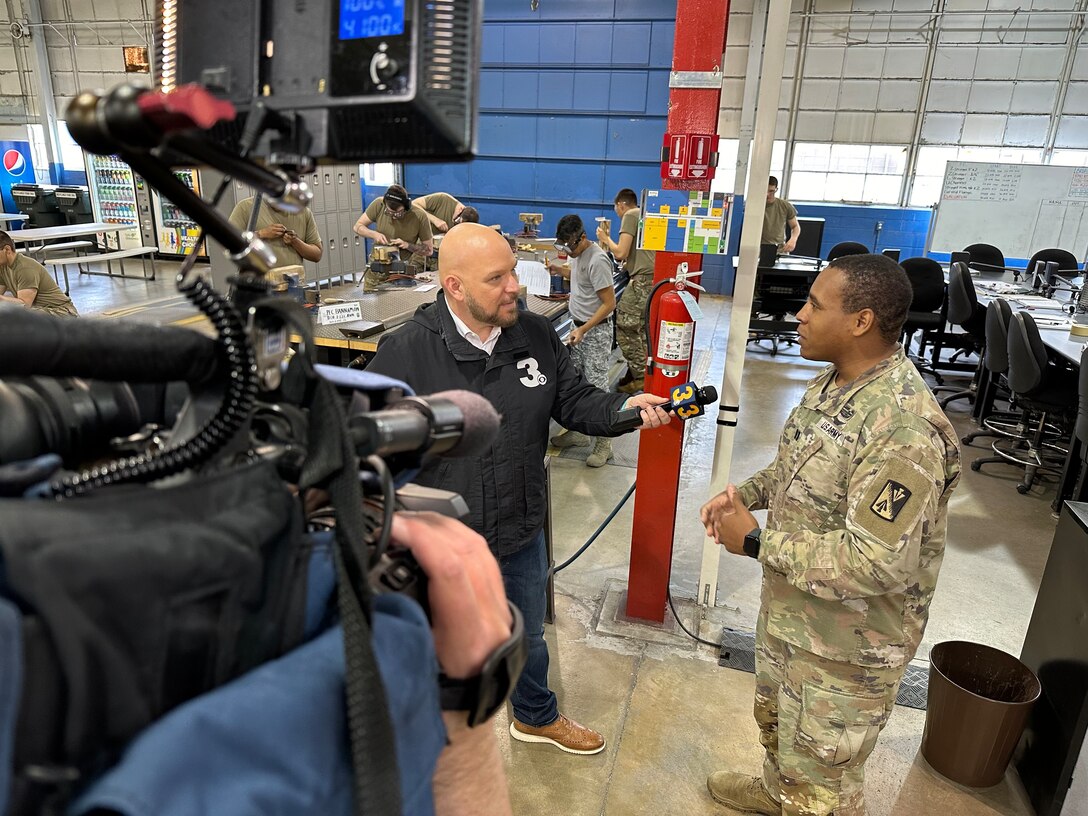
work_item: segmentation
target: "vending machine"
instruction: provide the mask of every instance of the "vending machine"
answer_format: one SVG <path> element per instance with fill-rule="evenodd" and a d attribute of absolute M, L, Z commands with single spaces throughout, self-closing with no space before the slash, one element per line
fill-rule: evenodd
<path fill-rule="evenodd" d="M 161 256 L 177 258 L 190 254 L 196 246 L 200 230 L 199 226 L 193 221 L 172 202 L 162 197 L 158 191 L 152 191 L 152 198 L 157 240 Z M 201 192 L 200 176 L 196 169 L 186 168 L 174 168 L 174 175 L 199 196 Z M 206 258 L 208 254 L 204 245 L 196 248 L 198 258 Z"/>
<path fill-rule="evenodd" d="M 94 154 L 85 154 L 88 182 L 95 221 L 114 224 L 131 223 L 134 227 L 120 232 L 120 247 L 113 246 L 115 239 L 114 233 L 105 234 L 107 245 L 112 249 L 157 245 L 152 221 L 150 188 L 143 179 L 135 174 L 128 165 L 116 156 L 102 156 Z"/>

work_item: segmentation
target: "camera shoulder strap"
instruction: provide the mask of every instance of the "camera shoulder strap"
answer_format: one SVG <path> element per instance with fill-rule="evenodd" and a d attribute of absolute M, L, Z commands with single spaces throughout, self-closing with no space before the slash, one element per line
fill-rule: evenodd
<path fill-rule="evenodd" d="M 357 456 L 345 432 L 346 418 L 334 386 L 325 380 L 316 382 L 311 405 L 309 435 L 309 456 L 303 470 L 302 487 L 325 483 L 337 515 L 335 560 L 338 578 L 338 602 L 343 631 L 346 671 L 346 697 L 355 789 L 356 816 L 401 814 L 400 783 L 392 726 L 386 696 L 372 647 L 370 623 L 371 599 L 364 545 L 366 530 L 362 509 L 362 492 L 359 484 Z"/>

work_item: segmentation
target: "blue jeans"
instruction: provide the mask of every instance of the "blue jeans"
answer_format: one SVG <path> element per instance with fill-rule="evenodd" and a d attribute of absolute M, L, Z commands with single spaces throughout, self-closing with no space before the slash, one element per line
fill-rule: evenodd
<path fill-rule="evenodd" d="M 559 717 L 556 696 L 547 685 L 549 661 L 548 648 L 543 636 L 548 570 L 547 556 L 543 531 L 540 531 L 529 545 L 514 553 L 500 558 L 499 563 L 508 599 L 522 611 L 528 643 L 528 656 L 526 664 L 511 696 L 511 702 L 516 719 L 527 726 L 541 727 L 552 723 Z"/>

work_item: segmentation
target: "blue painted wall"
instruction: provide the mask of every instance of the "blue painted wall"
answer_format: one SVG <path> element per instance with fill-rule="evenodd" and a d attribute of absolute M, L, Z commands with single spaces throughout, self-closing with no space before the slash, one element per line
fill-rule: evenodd
<path fill-rule="evenodd" d="M 675 0 L 548 0 L 534 13 L 526 0 L 487 0 L 483 30 L 477 158 L 470 163 L 406 165 L 405 182 L 411 196 L 446 191 L 480 210 L 482 221 L 512 233 L 520 230 L 519 212 L 541 212 L 544 216 L 541 235 L 552 236 L 559 217 L 572 212 L 581 215 L 592 235 L 594 217 L 613 217 L 612 204 L 615 193 L 624 186 L 637 190 L 660 187 L 660 150 L 667 119 L 668 74 L 672 58 Z"/>
<path fill-rule="evenodd" d="M 925 255 L 924 249 L 933 210 L 926 208 L 903 208 L 888 206 L 856 206 L 828 203 L 812 203 L 794 202 L 799 215 L 803 217 L 821 217 L 825 219 L 821 250 L 824 257 L 835 244 L 846 241 L 858 241 L 877 253 L 887 248 L 899 248 L 901 259 Z M 743 197 L 737 195 L 734 200 L 734 219 L 729 238 L 729 255 L 721 257 L 720 288 L 713 291 L 704 281 L 707 291 L 732 292 L 734 280 L 732 257 L 738 253 L 743 210 Z M 933 253 L 932 257 L 941 260 L 948 260 L 948 254 Z M 877 223 L 883 224 L 879 234 L 875 231 Z"/>

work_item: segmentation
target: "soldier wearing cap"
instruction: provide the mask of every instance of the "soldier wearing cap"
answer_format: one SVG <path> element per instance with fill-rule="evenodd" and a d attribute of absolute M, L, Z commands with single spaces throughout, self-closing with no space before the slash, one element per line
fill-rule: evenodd
<path fill-rule="evenodd" d="M 798 317 L 801 356 L 832 363 L 813 380 L 786 423 L 774 461 L 737 487 L 730 485 L 701 508 L 706 530 L 731 553 L 757 558 L 763 565 L 762 597 L 757 625 L 755 714 L 765 755 L 761 778 L 724 770 L 712 774 L 706 783 L 714 800 L 739 810 L 763 814 L 863 816 L 863 767 L 891 713 L 900 679 L 921 641 L 945 548 L 948 499 L 960 476 L 959 452 L 955 432 L 898 340 L 913 294 L 904 270 L 883 255 L 861 255 L 838 259 L 819 274 Z M 769 510 L 762 530 L 750 510 Z"/>

